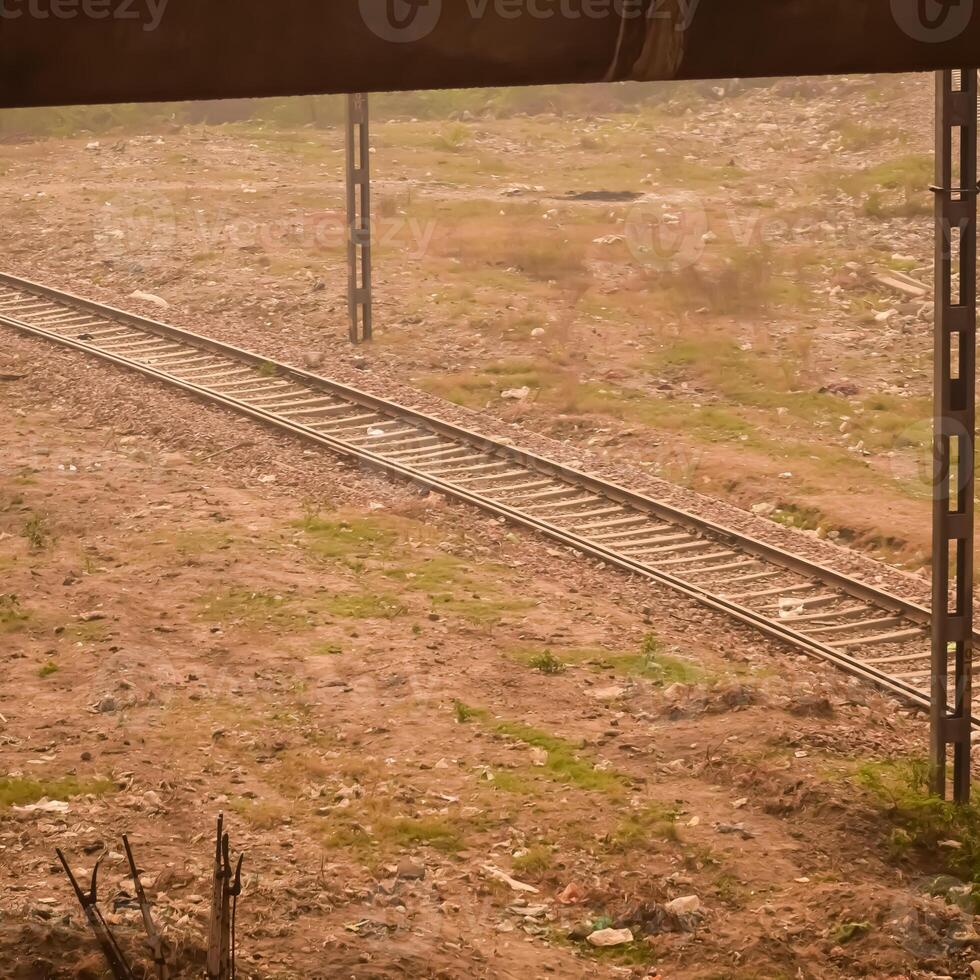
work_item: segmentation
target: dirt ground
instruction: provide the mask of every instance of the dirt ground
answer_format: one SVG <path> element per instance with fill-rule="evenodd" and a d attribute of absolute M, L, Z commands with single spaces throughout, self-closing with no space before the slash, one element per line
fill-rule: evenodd
<path fill-rule="evenodd" d="M 118 841 L 130 833 L 160 920 L 178 943 L 184 976 L 199 962 L 206 920 L 212 826 L 219 810 L 228 815 L 234 848 L 245 851 L 245 892 L 239 912 L 240 968 L 249 978 L 516 977 L 806 978 L 967 976 L 976 938 L 972 914 L 931 894 L 943 851 L 892 853 L 893 824 L 867 776 L 893 772 L 925 744 L 923 719 L 676 596 L 630 580 L 477 514 L 349 467 L 234 417 L 26 338 L 5 334 L 4 373 L 28 376 L 0 384 L 3 487 L 0 502 L 0 554 L 5 580 L 0 617 L 6 677 L 0 704 L 5 776 L 0 781 L 0 976 L 22 978 L 101 977 L 99 962 L 52 852 L 61 846 L 77 868 L 88 869 L 105 848 L 101 898 L 125 943 L 136 950 L 139 924 Z M 633 943 L 597 950 L 580 936 L 610 926 L 631 928 Z M 672 916 L 666 903 L 693 895 L 698 911 Z"/>
<path fill-rule="evenodd" d="M 518 423 L 611 460 L 628 458 L 651 474 L 920 570 L 928 557 L 931 316 L 932 76 L 910 75 L 649 87 L 650 99 L 624 111 L 567 111 L 502 116 L 493 104 L 459 119 L 377 118 L 374 127 L 376 342 L 365 354 L 367 374 L 380 388 L 395 380 L 496 418 Z M 346 362 L 342 131 L 338 126 L 275 126 L 245 121 L 222 126 L 166 125 L 34 140 L 9 130 L 0 150 L 0 225 L 8 231 L 2 265 L 12 271 L 168 319 L 331 374 Z M 129 297 L 136 290 L 168 302 L 167 310 Z M 625 195 L 625 199 L 580 199 L 597 191 Z"/>
<path fill-rule="evenodd" d="M 205 936 L 213 822 L 223 810 L 246 867 L 239 922 L 240 973 L 247 978 L 623 977 L 698 980 L 970 977 L 979 954 L 971 883 L 980 871 L 980 828 L 922 801 L 919 780 L 927 726 L 917 714 L 674 595 L 624 577 L 479 514 L 399 485 L 78 355 L 4 332 L 0 380 L 0 650 L 7 672 L 0 694 L 0 978 L 101 979 L 101 965 L 53 851 L 88 871 L 104 850 L 102 902 L 127 948 L 138 954 L 139 926 L 119 842 L 129 832 L 161 921 L 178 947 L 180 977 L 197 975 Z M 917 569 L 923 561 L 929 505 L 917 474 L 928 412 L 929 304 L 880 283 L 881 270 L 927 280 L 930 224 L 919 181 L 929 136 L 929 80 L 793 80 L 668 97 L 630 114 L 379 121 L 376 126 L 378 342 L 353 354 L 344 340 L 341 138 L 337 129 L 185 126 L 35 140 L 14 135 L 0 145 L 0 219 L 4 269 L 198 330 L 385 392 L 683 502 L 696 487 L 700 512 L 728 501 L 723 520 L 850 568 L 843 541 Z M 659 261 L 629 241 L 638 206 L 652 206 L 669 229 L 695 219 L 694 262 Z M 570 200 L 567 194 L 602 189 L 646 195 L 638 203 Z M 587 935 L 628 927 L 633 940 L 601 949 Z M 861 567 L 921 597 L 924 583 Z"/>

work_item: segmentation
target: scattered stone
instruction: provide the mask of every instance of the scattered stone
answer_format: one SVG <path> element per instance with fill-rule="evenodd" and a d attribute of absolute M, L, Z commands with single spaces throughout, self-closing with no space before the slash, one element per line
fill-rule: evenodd
<path fill-rule="evenodd" d="M 584 900 L 586 896 L 585 890 L 576 882 L 570 882 L 557 897 L 558 904 L 567 905 L 578 904 Z"/>
<path fill-rule="evenodd" d="M 520 388 L 504 390 L 501 394 L 501 398 L 511 400 L 524 400 L 528 398 L 531 392 L 530 388 L 526 386 Z"/>
<path fill-rule="evenodd" d="M 536 894 L 540 891 L 533 886 L 515 879 L 502 870 L 491 864 L 485 864 L 481 867 L 487 875 L 496 880 L 503 882 L 516 891 Z"/>
<path fill-rule="evenodd" d="M 621 945 L 632 942 L 634 938 L 632 931 L 628 928 L 622 929 L 617 929 L 608 928 L 597 930 L 588 935 L 587 939 L 590 944 L 597 947 L 611 947 Z"/>
<path fill-rule="evenodd" d="M 677 898 L 665 903 L 664 907 L 667 912 L 673 915 L 690 915 L 700 910 L 701 906 L 701 902 L 699 896 L 695 895 L 690 895 Z"/>
<path fill-rule="evenodd" d="M 161 297 L 154 294 L 138 290 L 129 294 L 129 298 L 155 305 L 163 309 L 169 309 L 170 303 Z"/>
<path fill-rule="evenodd" d="M 410 880 L 421 880 L 425 878 L 426 874 L 426 867 L 421 863 L 409 858 L 404 858 L 398 863 L 396 871 L 396 876 L 401 879 Z"/>
<path fill-rule="evenodd" d="M 611 686 L 596 689 L 591 692 L 592 696 L 596 699 L 602 701 L 610 701 L 615 700 L 623 696 L 626 692 L 626 688 L 619 686 Z"/>

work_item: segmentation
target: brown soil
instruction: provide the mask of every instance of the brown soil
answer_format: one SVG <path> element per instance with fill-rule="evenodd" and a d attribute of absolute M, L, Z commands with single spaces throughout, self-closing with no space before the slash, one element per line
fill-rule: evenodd
<path fill-rule="evenodd" d="M 119 852 L 119 835 L 129 832 L 187 977 L 200 957 L 206 921 L 211 827 L 219 809 L 228 813 L 234 846 L 246 852 L 246 884 L 239 922 L 242 975 L 254 978 L 383 977 L 915 977 L 964 971 L 970 949 L 949 938 L 972 918 L 922 894 L 923 868 L 887 860 L 887 828 L 874 803 L 849 777 L 871 759 L 900 758 L 924 744 L 924 724 L 888 701 L 666 592 L 642 585 L 473 513 L 347 467 L 250 424 L 37 342 L 10 335 L 6 362 L 18 371 L 47 357 L 51 372 L 0 386 L 4 484 L 0 504 L 0 555 L 5 577 L 3 648 L 8 676 L 1 704 L 7 790 L 26 779 L 69 803 L 64 815 L 0 807 L 2 977 L 98 977 L 99 962 L 52 854 L 57 845 L 82 869 L 107 847 L 101 899 L 124 942 L 135 949 L 138 925 Z M 631 923 L 639 941 L 604 954 L 567 937 L 577 925 Z M 664 931 L 663 902 L 697 894 L 703 912 L 679 931 Z M 491 876 L 491 865 L 538 889 L 521 893 Z M 542 670 L 545 649 L 568 667 L 557 674 Z M 575 884 L 579 901 L 563 905 L 558 896 Z M 924 929 L 923 910 L 949 929 Z M 866 923 L 849 942 L 841 938 L 852 923 Z"/>

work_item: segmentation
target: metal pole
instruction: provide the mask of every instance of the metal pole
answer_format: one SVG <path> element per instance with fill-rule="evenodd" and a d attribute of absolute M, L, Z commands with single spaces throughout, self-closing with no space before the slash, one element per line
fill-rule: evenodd
<path fill-rule="evenodd" d="M 346 129 L 347 174 L 348 268 L 348 298 L 351 342 L 355 344 L 372 339 L 372 327 L 371 226 L 369 114 L 367 94 L 348 95 Z"/>
<path fill-rule="evenodd" d="M 977 199 L 977 69 L 936 72 L 936 183 L 934 187 L 936 217 L 934 371 L 934 478 L 932 576 L 933 581 L 930 788 L 937 796 L 946 796 L 947 745 L 953 744 L 953 797 L 958 802 L 969 801 L 972 687 L 975 391 Z M 954 682 L 950 691 L 950 667 Z"/>

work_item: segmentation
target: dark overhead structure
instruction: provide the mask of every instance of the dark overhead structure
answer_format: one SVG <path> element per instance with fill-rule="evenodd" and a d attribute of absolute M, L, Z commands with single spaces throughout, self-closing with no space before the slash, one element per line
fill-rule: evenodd
<path fill-rule="evenodd" d="M 275 0 L 3 0 L 0 10 L 0 106 L 85 104 L 528 84 L 937 70 L 975 64 L 980 46 L 980 14 L 974 14 L 975 0 Z"/>
<path fill-rule="evenodd" d="M 935 70 L 937 79 L 936 274 L 931 761 L 931 787 L 946 795 L 948 747 L 953 746 L 952 784 L 956 800 L 970 799 L 972 726 L 974 484 L 977 201 L 977 71 L 980 47 L 980 0 L 277 0 L 0 0 L 0 107 L 231 98 L 488 86 Z M 371 338 L 369 169 L 366 96 L 348 103 L 348 204 L 351 340 Z"/>

